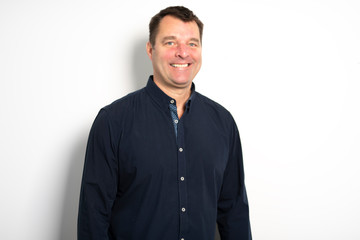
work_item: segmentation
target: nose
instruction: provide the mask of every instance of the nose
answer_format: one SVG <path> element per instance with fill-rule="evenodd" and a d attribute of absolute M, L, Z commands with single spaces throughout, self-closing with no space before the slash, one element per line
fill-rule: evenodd
<path fill-rule="evenodd" d="M 188 48 L 185 44 L 179 44 L 177 47 L 176 52 L 176 56 L 181 58 L 185 58 L 188 57 L 189 53 Z"/>

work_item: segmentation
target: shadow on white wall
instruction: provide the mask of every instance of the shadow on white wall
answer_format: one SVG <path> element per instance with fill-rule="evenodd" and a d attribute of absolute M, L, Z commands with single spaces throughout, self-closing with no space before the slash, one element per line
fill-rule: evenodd
<path fill-rule="evenodd" d="M 146 85 L 148 78 L 153 72 L 151 61 L 148 56 L 146 52 L 146 45 L 147 41 L 148 41 L 146 37 L 137 40 L 134 45 L 133 55 L 132 62 L 132 73 L 133 79 L 131 82 L 131 86 L 133 86 L 135 90 L 140 89 L 146 86 Z"/>
<path fill-rule="evenodd" d="M 75 142 L 74 147 L 71 151 L 69 168 L 67 172 L 67 177 L 65 181 L 65 191 L 63 195 L 64 197 L 62 207 L 62 211 L 60 223 L 61 223 L 58 240 L 65 240 L 76 239 L 77 235 L 77 221 L 79 197 L 81 182 L 86 146 L 88 135 L 90 128 L 85 132 L 80 134 Z M 147 39 L 143 38 L 135 41 L 131 63 L 132 73 L 132 79 L 128 79 L 134 91 L 144 87 L 150 74 L 152 74 L 152 67 L 151 62 L 146 53 L 146 45 Z"/>
<path fill-rule="evenodd" d="M 79 135 L 74 145 L 71 156 L 65 187 L 64 198 L 63 200 L 60 230 L 58 240 L 65 240 L 76 239 L 77 219 L 79 196 L 83 166 L 86 146 L 87 138 L 88 133 L 84 133 Z"/>

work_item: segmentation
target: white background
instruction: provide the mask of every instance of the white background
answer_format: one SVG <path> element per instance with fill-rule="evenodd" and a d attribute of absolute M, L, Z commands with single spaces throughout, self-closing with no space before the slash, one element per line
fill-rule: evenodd
<path fill-rule="evenodd" d="M 195 81 L 197 90 L 220 103 L 232 112 L 238 125 L 242 141 L 253 236 L 257 240 L 356 240 L 360 239 L 360 72 L 360 2 L 356 0 L 319 0 L 285 1 L 277 0 L 229 1 L 105 1 L 85 0 L 39 1 L 0 0 L 0 173 L 1 200 L 0 209 L 0 240 L 30 239 L 35 240 L 76 240 L 76 223 L 79 192 L 87 135 L 98 110 L 118 98 L 145 85 L 148 75 L 152 73 L 151 63 L 145 52 L 149 19 L 161 9 L 171 5 L 184 5 L 192 9 L 205 24 L 203 43 L 203 66 Z"/>

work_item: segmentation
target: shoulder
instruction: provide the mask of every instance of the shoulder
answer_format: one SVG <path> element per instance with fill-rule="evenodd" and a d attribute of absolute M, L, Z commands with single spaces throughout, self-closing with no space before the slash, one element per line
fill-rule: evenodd
<path fill-rule="evenodd" d="M 104 113 L 109 119 L 111 121 L 115 120 L 118 121 L 122 119 L 126 116 L 128 116 L 131 111 L 135 111 L 133 110 L 142 103 L 141 102 L 145 100 L 146 102 L 147 94 L 145 91 L 145 88 L 143 88 L 128 94 L 125 96 L 116 100 L 100 109 L 100 110 L 99 114 Z"/>
<path fill-rule="evenodd" d="M 232 129 L 237 127 L 236 126 L 235 121 L 231 113 L 223 106 L 217 102 L 197 92 L 195 93 L 197 93 L 196 97 L 195 110 L 201 114 L 202 114 L 207 118 L 212 121 L 216 124 L 224 127 L 228 130 Z"/>
<path fill-rule="evenodd" d="M 135 109 L 138 104 L 146 98 L 146 94 L 144 88 L 131 93 L 130 93 L 123 97 L 118 99 L 107 105 L 101 108 L 96 117 L 95 121 L 99 121 L 106 122 L 110 125 L 115 125 L 118 127 L 122 125 L 130 116 L 132 116 L 131 112 Z"/>
<path fill-rule="evenodd" d="M 196 99 L 196 100 L 201 107 L 203 109 L 211 113 L 219 115 L 222 118 L 226 118 L 224 119 L 231 120 L 232 118 L 232 116 L 230 112 L 223 106 L 217 102 L 197 92 Z"/>
<path fill-rule="evenodd" d="M 136 105 L 141 103 L 142 99 L 146 98 L 144 89 L 140 89 L 125 96 L 116 100 L 110 104 L 107 105 L 100 109 L 93 123 L 92 127 L 92 131 L 105 134 L 106 132 L 110 132 L 113 137 L 116 138 L 120 136 L 122 131 L 127 123 L 132 121 L 133 115 L 132 113 L 136 107 Z"/>
<path fill-rule="evenodd" d="M 145 94 L 145 88 L 143 88 L 128 94 L 125 96 L 116 100 L 110 104 L 102 108 L 102 110 L 104 110 L 110 113 L 116 114 L 118 112 L 124 111 L 132 107 L 136 104 L 141 101 Z"/>

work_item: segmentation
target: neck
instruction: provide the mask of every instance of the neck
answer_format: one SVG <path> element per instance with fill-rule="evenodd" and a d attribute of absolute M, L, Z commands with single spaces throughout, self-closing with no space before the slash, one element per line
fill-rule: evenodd
<path fill-rule="evenodd" d="M 176 88 L 171 86 L 167 86 L 163 84 L 162 84 L 154 78 L 154 82 L 164 93 L 172 98 L 177 101 L 176 102 L 177 110 L 179 119 L 180 119 L 185 109 L 185 105 L 191 94 L 191 84 L 188 86 Z"/>

